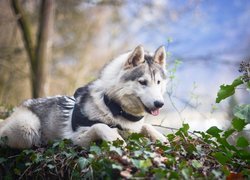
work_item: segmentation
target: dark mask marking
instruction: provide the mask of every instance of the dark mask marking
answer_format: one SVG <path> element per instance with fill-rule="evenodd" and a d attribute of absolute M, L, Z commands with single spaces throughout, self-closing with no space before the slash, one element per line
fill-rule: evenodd
<path fill-rule="evenodd" d="M 121 79 L 126 82 L 127 81 L 134 81 L 139 78 L 143 76 L 145 73 L 145 68 L 141 66 L 145 66 L 146 65 L 141 65 L 139 66 L 138 66 L 133 69 L 128 71 L 123 75 Z"/>

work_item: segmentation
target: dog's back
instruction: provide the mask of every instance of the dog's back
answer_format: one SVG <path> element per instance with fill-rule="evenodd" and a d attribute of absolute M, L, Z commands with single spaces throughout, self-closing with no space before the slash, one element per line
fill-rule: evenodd
<path fill-rule="evenodd" d="M 23 102 L 20 107 L 17 108 L 12 115 L 1 123 L 0 128 L 0 137 L 8 136 L 7 143 L 10 147 L 21 148 L 25 148 L 30 147 L 33 145 L 39 145 L 47 142 L 51 140 L 59 139 L 63 138 L 63 132 L 66 126 L 69 126 L 69 122 L 71 115 L 75 102 L 74 98 L 66 96 L 54 96 L 56 97 L 33 99 L 31 99 Z"/>

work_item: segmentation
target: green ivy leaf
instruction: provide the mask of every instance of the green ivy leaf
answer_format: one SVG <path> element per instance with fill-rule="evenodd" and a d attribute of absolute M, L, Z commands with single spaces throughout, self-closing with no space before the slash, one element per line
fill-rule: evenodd
<path fill-rule="evenodd" d="M 112 169 L 117 169 L 121 171 L 123 168 L 121 165 L 116 164 L 112 164 Z"/>
<path fill-rule="evenodd" d="M 223 148 L 227 147 L 225 148 L 236 151 L 238 150 L 233 146 L 228 143 L 226 139 L 227 138 L 217 138 L 217 140 L 222 146 Z M 231 155 L 230 150 L 228 153 L 227 151 L 227 156 L 230 157 L 231 157 Z"/>
<path fill-rule="evenodd" d="M 247 90 L 250 90 L 250 82 L 249 82 L 245 85 L 247 85 Z"/>
<path fill-rule="evenodd" d="M 17 168 L 16 169 L 15 167 L 14 172 L 16 175 L 21 175 L 21 170 Z"/>
<path fill-rule="evenodd" d="M 150 167 L 151 165 L 152 167 L 152 163 L 150 159 L 142 160 L 132 159 L 132 161 L 131 159 L 132 163 L 136 168 L 141 169 L 146 169 Z"/>
<path fill-rule="evenodd" d="M 216 179 L 220 179 L 220 178 L 222 174 L 222 172 L 217 170 L 212 170 L 212 172 L 214 175 Z"/>
<path fill-rule="evenodd" d="M 134 157 L 138 157 L 142 155 L 143 153 L 143 151 L 141 150 L 137 150 L 139 151 L 134 151 L 134 155 L 133 153 Z"/>
<path fill-rule="evenodd" d="M 190 128 L 188 124 L 183 124 L 181 129 L 180 127 L 180 129 L 184 134 L 188 134 L 188 132 L 189 128 Z"/>
<path fill-rule="evenodd" d="M 242 131 L 243 129 L 247 124 L 243 119 L 236 118 L 235 117 L 232 121 L 233 128 L 237 130 L 238 131 Z"/>
<path fill-rule="evenodd" d="M 192 160 L 192 166 L 197 169 L 202 167 L 203 166 L 200 162 L 196 160 Z"/>
<path fill-rule="evenodd" d="M 89 162 L 86 158 L 80 157 L 77 162 L 78 162 L 78 164 L 81 170 L 85 168 L 86 168 L 86 167 L 89 163 Z"/>
<path fill-rule="evenodd" d="M 183 174 L 184 179 L 186 179 L 186 180 L 190 179 L 190 170 L 187 168 L 183 168 L 181 171 L 182 176 Z"/>
<path fill-rule="evenodd" d="M 180 179 L 180 178 L 179 174 L 175 171 L 170 171 L 170 174 L 168 178 L 171 179 Z"/>
<path fill-rule="evenodd" d="M 249 124 L 250 122 L 250 104 L 246 104 L 248 105 L 244 105 L 236 106 L 233 110 L 234 116 L 238 117 L 238 118 L 246 120 Z"/>
<path fill-rule="evenodd" d="M 168 134 L 167 137 L 170 142 L 173 141 L 173 140 L 176 136 L 173 134 Z"/>
<path fill-rule="evenodd" d="M 34 163 L 40 163 L 38 162 L 42 161 L 42 155 L 41 154 L 37 154 L 33 153 L 30 157 L 31 161 Z"/>
<path fill-rule="evenodd" d="M 145 137 L 141 134 L 137 133 L 132 133 L 129 138 L 131 139 L 129 140 L 134 140 L 138 141 L 139 139 Z"/>
<path fill-rule="evenodd" d="M 157 179 L 166 179 L 166 175 L 168 171 L 165 169 L 158 168 L 154 168 L 155 169 L 152 169 L 153 174 L 154 172 L 154 178 Z"/>
<path fill-rule="evenodd" d="M 123 152 L 121 148 L 120 147 L 110 146 L 110 151 L 116 152 L 118 155 L 122 156 Z"/>
<path fill-rule="evenodd" d="M 100 155 L 102 151 L 100 150 L 102 149 L 98 146 L 92 145 L 94 146 L 91 146 L 89 151 L 95 153 L 96 155 Z"/>
<path fill-rule="evenodd" d="M 226 139 L 233 134 L 236 130 L 235 129 L 236 129 L 235 126 L 233 130 L 233 128 L 229 129 L 225 131 L 224 131 L 223 135 Z M 233 119 L 233 121 L 234 121 L 234 120 Z M 233 122 L 232 123 L 233 125 Z"/>
<path fill-rule="evenodd" d="M 237 77 L 239 78 L 235 79 L 231 85 L 221 85 L 220 88 L 219 92 L 217 94 L 216 103 L 218 103 L 222 100 L 227 98 L 228 97 L 232 96 L 235 92 L 235 88 L 240 85 L 244 83 L 243 82 L 241 79 L 243 77 Z"/>
<path fill-rule="evenodd" d="M 217 162 L 221 163 L 223 165 L 225 165 L 230 159 L 221 152 L 217 152 L 212 155 L 219 161 Z"/>
<path fill-rule="evenodd" d="M 231 175 L 230 174 L 230 171 L 227 166 L 223 166 L 221 170 L 222 170 L 223 173 L 227 176 Z"/>
<path fill-rule="evenodd" d="M 247 139 L 244 137 L 242 136 L 238 138 L 236 144 L 238 147 L 245 148 L 249 145 L 249 143 Z"/>
<path fill-rule="evenodd" d="M 183 136 L 183 134 L 186 136 L 188 136 L 188 132 L 189 126 L 188 124 L 182 124 L 182 127 L 174 134 L 181 136 Z"/>
<path fill-rule="evenodd" d="M 222 130 L 221 130 L 215 126 L 213 126 L 209 128 L 206 132 L 214 137 L 216 137 L 216 138 L 221 136 L 218 134 L 222 132 Z"/>
<path fill-rule="evenodd" d="M 7 159 L 2 157 L 0 157 L 0 164 L 1 164 L 7 161 Z"/>

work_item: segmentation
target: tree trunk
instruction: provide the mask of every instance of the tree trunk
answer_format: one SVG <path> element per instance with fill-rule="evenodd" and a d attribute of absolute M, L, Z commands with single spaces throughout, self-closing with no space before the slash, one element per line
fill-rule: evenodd
<path fill-rule="evenodd" d="M 35 62 L 33 81 L 33 96 L 36 97 L 40 97 L 45 95 L 46 90 L 45 89 L 46 87 L 45 82 L 46 84 L 47 71 L 48 57 L 50 57 L 50 50 L 51 40 L 50 36 L 52 32 L 53 26 L 53 14 L 54 16 L 53 7 L 53 1 L 55 0 L 43 0 L 41 3 L 40 17 L 37 40 L 37 45 L 35 55 Z"/>
<path fill-rule="evenodd" d="M 30 66 L 31 64 L 31 69 L 33 69 L 34 59 L 34 45 L 32 40 L 31 25 L 29 21 L 27 16 L 21 6 L 19 0 L 12 0 L 11 3 L 12 3 L 12 7 L 17 18 L 17 21 L 20 27 L 21 33 L 22 34 L 25 47 L 26 50 L 28 55 Z"/>
<path fill-rule="evenodd" d="M 32 90 L 32 97 L 35 98 L 40 97 L 45 95 L 45 87 L 48 58 L 50 53 L 49 49 L 50 49 L 50 37 L 53 28 L 54 10 L 53 3 L 54 5 L 54 0 L 42 0 L 40 7 L 40 15 L 39 24 L 37 36 L 37 41 L 34 47 L 33 40 L 31 30 L 31 26 L 29 22 L 28 18 L 21 6 L 19 0 L 12 0 L 11 2 L 14 11 L 18 19 L 18 23 L 22 34 L 25 47 L 29 59 L 30 67 L 31 84 Z"/>

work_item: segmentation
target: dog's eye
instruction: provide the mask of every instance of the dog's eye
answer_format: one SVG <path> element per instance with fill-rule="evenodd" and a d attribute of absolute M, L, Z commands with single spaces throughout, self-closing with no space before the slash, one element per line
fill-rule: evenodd
<path fill-rule="evenodd" d="M 141 85 L 146 86 L 147 86 L 147 80 L 140 80 L 138 81 Z"/>
<path fill-rule="evenodd" d="M 160 84 L 160 80 L 159 81 L 158 79 L 157 84 Z"/>

